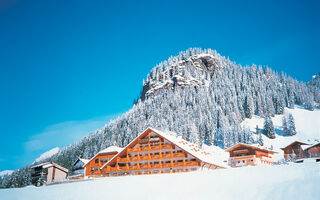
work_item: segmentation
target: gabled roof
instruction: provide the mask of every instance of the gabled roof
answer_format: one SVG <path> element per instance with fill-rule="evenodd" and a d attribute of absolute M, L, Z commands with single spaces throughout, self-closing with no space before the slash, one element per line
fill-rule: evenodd
<path fill-rule="evenodd" d="M 89 161 L 89 159 L 85 159 L 78 157 L 78 159 L 72 164 L 75 165 L 80 161 L 84 163 L 84 165 L 88 163 Z"/>
<path fill-rule="evenodd" d="M 307 150 L 314 147 L 318 145 L 320 145 L 320 142 L 317 143 L 312 145 L 310 145 L 306 148 L 304 149 Z"/>
<path fill-rule="evenodd" d="M 283 150 L 286 148 L 295 144 L 305 145 L 309 145 L 309 144 L 299 141 L 295 141 L 286 146 L 282 148 L 279 148 Z"/>
<path fill-rule="evenodd" d="M 42 166 L 42 168 L 56 167 L 57 168 L 67 173 L 68 173 L 68 169 L 65 168 L 53 162 L 44 162 L 46 163 L 42 163 L 31 167 L 32 168 L 34 168 Z"/>
<path fill-rule="evenodd" d="M 100 151 L 95 155 L 86 163 L 85 163 L 84 167 L 85 166 L 90 162 L 96 157 L 100 154 L 115 153 L 117 153 L 121 151 L 122 149 L 122 148 L 115 146 L 111 146 L 107 148 Z"/>
<path fill-rule="evenodd" d="M 238 147 L 243 146 L 250 148 L 257 149 L 257 150 L 266 151 L 272 154 L 277 153 L 277 152 L 272 151 L 268 149 L 265 147 L 258 145 L 250 145 L 242 143 L 239 143 L 225 150 L 227 152 L 229 152 L 233 150 Z"/>
<path fill-rule="evenodd" d="M 202 161 L 220 167 L 225 165 L 222 160 L 221 162 L 214 159 L 214 156 L 211 155 L 211 153 L 204 151 L 198 147 L 198 146 L 187 141 L 179 137 L 173 136 L 177 134 L 169 131 L 165 132 L 160 131 L 153 128 L 148 127 L 148 128 L 144 130 L 144 131 L 128 144 L 125 148 L 106 163 L 99 169 L 102 169 L 107 165 L 112 162 L 122 153 L 129 147 L 130 147 L 137 143 L 139 138 L 144 136 L 151 132 L 157 134 L 180 148 L 190 154 Z"/>

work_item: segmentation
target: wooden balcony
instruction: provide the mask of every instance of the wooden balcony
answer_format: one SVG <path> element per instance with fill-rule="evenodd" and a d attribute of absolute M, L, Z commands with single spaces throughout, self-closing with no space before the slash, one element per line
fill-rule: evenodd
<path fill-rule="evenodd" d="M 118 162 L 131 162 L 135 161 L 152 160 L 168 159 L 170 158 L 184 158 L 185 156 L 185 154 L 183 153 L 175 153 L 171 154 L 172 153 L 168 154 L 164 154 L 152 155 L 148 155 L 132 157 L 117 158 Z"/>
<path fill-rule="evenodd" d="M 141 165 L 143 164 L 132 166 L 111 167 L 107 170 L 104 172 L 114 172 L 129 171 L 144 170 L 153 169 L 172 168 L 181 167 L 200 166 L 200 165 L 198 162 L 194 161 L 188 161 L 184 162 L 164 163 L 151 164 L 147 164 Z"/>
<path fill-rule="evenodd" d="M 128 153 L 139 152 L 151 151 L 158 150 L 170 149 L 172 147 L 169 145 L 158 145 L 154 146 L 149 146 L 137 148 L 129 148 L 127 149 Z"/>

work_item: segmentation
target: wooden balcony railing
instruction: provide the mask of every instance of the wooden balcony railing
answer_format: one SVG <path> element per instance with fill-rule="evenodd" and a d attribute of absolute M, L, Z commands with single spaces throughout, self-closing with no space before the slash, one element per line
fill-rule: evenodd
<path fill-rule="evenodd" d="M 166 168 L 185 167 L 196 166 L 200 166 L 199 162 L 193 161 L 188 161 L 184 162 L 179 162 L 169 163 L 147 164 L 143 164 L 132 166 L 111 167 L 104 171 L 106 172 L 110 172 L 127 171 L 143 170 L 150 169 L 157 169 Z"/>
<path fill-rule="evenodd" d="M 185 154 L 183 153 L 169 153 L 171 154 L 166 154 L 148 155 L 131 157 L 127 157 L 121 158 L 119 157 L 117 158 L 118 162 L 130 162 L 135 161 L 152 160 L 156 160 L 172 158 L 181 158 L 185 157 Z"/>
<path fill-rule="evenodd" d="M 128 153 L 139 152 L 149 151 L 158 150 L 163 149 L 161 150 L 170 149 L 171 147 L 171 145 L 158 145 L 154 146 L 148 146 L 137 148 L 129 148 L 127 149 Z"/>

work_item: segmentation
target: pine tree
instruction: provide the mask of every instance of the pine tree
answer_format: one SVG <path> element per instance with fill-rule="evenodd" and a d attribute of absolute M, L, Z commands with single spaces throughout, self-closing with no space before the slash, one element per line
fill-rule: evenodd
<path fill-rule="evenodd" d="M 267 116 L 264 121 L 264 126 L 263 133 L 268 137 L 272 139 L 276 138 L 275 137 L 275 134 L 274 127 L 271 117 Z"/>
<path fill-rule="evenodd" d="M 262 136 L 259 128 L 257 124 L 256 128 L 257 142 L 259 145 L 263 146 L 264 145 Z"/>
<path fill-rule="evenodd" d="M 253 115 L 254 111 L 253 101 L 251 96 L 249 94 L 246 98 L 245 104 L 246 116 L 247 118 L 251 119 Z"/>
<path fill-rule="evenodd" d="M 282 118 L 282 127 L 283 135 L 285 136 L 289 136 L 290 135 L 288 127 L 287 118 L 285 114 Z"/>
<path fill-rule="evenodd" d="M 290 135 L 292 136 L 297 134 L 295 126 L 295 123 L 293 115 L 290 113 L 288 117 L 288 131 L 289 135 Z"/>

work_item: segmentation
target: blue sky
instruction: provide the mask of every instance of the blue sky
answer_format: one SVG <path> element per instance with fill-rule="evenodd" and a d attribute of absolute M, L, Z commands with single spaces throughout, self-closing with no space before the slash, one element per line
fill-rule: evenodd
<path fill-rule="evenodd" d="M 283 71 L 300 81 L 306 81 L 319 71 L 320 36 L 319 15 L 319 1 L 269 1 L 265 2 L 251 1 L 105 1 L 57 0 L 1 0 L 0 5 L 0 149 L 0 170 L 20 168 L 31 162 L 43 152 L 58 146 L 62 147 L 80 139 L 93 130 L 100 128 L 109 120 L 130 109 L 134 98 L 138 96 L 142 87 L 142 80 L 154 65 L 190 47 L 213 48 L 221 54 L 242 65 L 260 64 L 269 66 L 278 71 Z"/>

